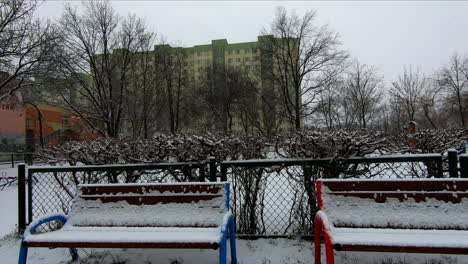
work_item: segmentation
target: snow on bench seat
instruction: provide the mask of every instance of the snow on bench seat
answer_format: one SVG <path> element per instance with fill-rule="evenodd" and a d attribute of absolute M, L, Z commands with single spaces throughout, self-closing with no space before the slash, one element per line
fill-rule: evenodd
<path fill-rule="evenodd" d="M 202 184 L 198 185 L 177 184 L 157 185 L 151 184 L 144 185 L 136 184 L 128 185 L 80 185 L 74 208 L 70 213 L 68 222 L 74 226 L 150 226 L 169 227 L 173 226 L 182 227 L 216 227 L 221 225 L 223 216 L 228 210 L 225 204 L 225 190 L 223 184 Z"/>
<path fill-rule="evenodd" d="M 91 184 L 79 185 L 70 212 L 68 216 L 50 216 L 34 221 L 23 237 L 22 250 L 28 247 L 67 247 L 72 248 L 79 247 L 102 248 L 182 248 L 215 249 L 220 248 L 220 263 L 226 263 L 226 240 L 229 232 L 230 236 L 232 262 L 236 263 L 234 224 L 229 207 L 229 183 L 179 183 L 177 184 Z M 35 229 L 43 224 L 57 219 L 64 223 L 63 227 L 55 231 L 35 234 Z"/>
<path fill-rule="evenodd" d="M 315 226 L 316 236 L 316 263 L 320 263 L 320 233 L 324 231 L 327 259 L 327 263 L 334 263 L 333 256 L 333 250 L 353 251 L 367 251 L 427 253 L 468 254 L 468 179 L 415 179 L 393 180 L 365 180 L 353 179 L 351 180 L 319 180 L 317 184 L 319 211 L 316 216 Z"/>
<path fill-rule="evenodd" d="M 164 247 L 170 246 L 170 248 L 175 246 L 172 244 L 180 244 L 176 247 L 192 247 L 197 243 L 199 248 L 214 248 L 221 239 L 221 232 L 220 228 L 187 228 L 137 227 L 101 227 L 97 228 L 91 227 L 81 227 L 67 226 L 67 224 L 59 230 L 51 232 L 33 235 L 28 235 L 26 239 L 28 246 L 41 247 L 55 247 L 59 245 L 62 247 L 84 247 L 99 248 L 128 247 L 143 248 L 147 247 L 151 248 Z"/>
<path fill-rule="evenodd" d="M 356 228 L 334 228 L 329 232 L 335 249 L 347 251 L 385 251 L 385 248 L 415 248 L 414 253 L 420 252 L 420 248 L 430 248 L 432 253 L 447 253 L 451 250 L 451 254 L 468 254 L 468 231 L 448 230 L 442 230 L 394 229 L 357 228 Z M 405 252 L 412 253 L 407 250 L 401 250 Z"/>

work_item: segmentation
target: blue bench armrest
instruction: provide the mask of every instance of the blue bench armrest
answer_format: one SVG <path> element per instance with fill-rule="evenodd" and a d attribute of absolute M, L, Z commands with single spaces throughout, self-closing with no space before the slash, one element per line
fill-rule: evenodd
<path fill-rule="evenodd" d="M 40 218 L 39 218 L 32 222 L 26 232 L 27 234 L 31 234 L 35 233 L 35 232 L 39 226 L 43 225 L 42 224 L 54 221 L 58 221 L 64 224 L 67 222 L 67 218 L 64 214 L 58 213 L 59 214 L 46 215 Z"/>

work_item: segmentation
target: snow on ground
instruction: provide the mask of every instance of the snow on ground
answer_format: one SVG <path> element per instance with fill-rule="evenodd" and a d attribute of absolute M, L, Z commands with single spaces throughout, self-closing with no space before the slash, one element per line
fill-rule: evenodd
<path fill-rule="evenodd" d="M 80 259 L 72 264 L 185 264 L 194 263 L 213 264 L 218 263 L 218 251 L 212 250 L 182 249 L 79 249 Z M 298 264 L 313 263 L 313 243 L 309 241 L 290 239 L 268 239 L 248 240 L 238 239 L 237 243 L 239 264 Z M 345 264 L 468 264 L 468 256 L 448 256 L 413 254 L 348 252 L 335 252 L 336 263 Z M 30 248 L 28 258 L 28 264 L 68 264 L 71 259 L 67 249 Z M 9 264 L 17 263 L 19 247 L 19 239 L 12 237 L 0 241 L 0 255 L 2 259 L 1 263 Z M 322 254 L 322 263 L 326 262 Z"/>
<path fill-rule="evenodd" d="M 15 182 L 11 185 L 5 187 L 2 191 L 0 188 L 0 238 L 1 238 L 10 233 L 14 232 L 16 227 L 17 213 L 17 186 Z M 0 177 L 16 177 L 17 173 L 17 169 L 7 165 L 0 165 Z"/>

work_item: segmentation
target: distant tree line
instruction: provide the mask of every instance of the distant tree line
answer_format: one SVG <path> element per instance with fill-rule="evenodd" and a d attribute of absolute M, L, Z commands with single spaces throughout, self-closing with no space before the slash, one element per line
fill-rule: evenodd
<path fill-rule="evenodd" d="M 37 1 L 4 1 L 0 5 L 0 70 L 9 73 L 9 77 L 0 82 L 0 99 L 7 97 L 20 88 L 29 100 L 42 101 L 63 107 L 84 120 L 90 128 L 104 137 L 126 136 L 148 138 L 158 132 L 181 133 L 198 133 L 216 130 L 225 133 L 259 134 L 269 136 L 281 133 L 306 129 L 358 129 L 377 130 L 398 135 L 410 121 L 416 121 L 419 128 L 467 128 L 468 57 L 456 53 L 436 71 L 429 75 L 422 74 L 416 66 L 405 67 L 399 77 L 387 86 L 377 66 L 365 64 L 345 51 L 337 33 L 327 25 L 320 25 L 316 20 L 316 11 L 307 11 L 302 17 L 279 7 L 271 25 L 260 32 L 265 38 L 258 48 L 261 55 L 260 67 L 253 71 L 231 67 L 207 69 L 207 79 L 202 81 L 189 80 L 184 72 L 184 63 L 187 55 L 183 48 L 172 48 L 148 28 L 144 20 L 130 14 L 124 17 L 118 14 L 109 1 L 84 1 L 79 9 L 67 4 L 61 18 L 54 22 L 36 19 L 34 13 L 37 8 Z"/>

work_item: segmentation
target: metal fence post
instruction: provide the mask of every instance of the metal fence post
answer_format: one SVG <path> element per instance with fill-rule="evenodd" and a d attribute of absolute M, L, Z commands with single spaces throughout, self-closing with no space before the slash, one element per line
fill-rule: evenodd
<path fill-rule="evenodd" d="M 458 158 L 457 151 L 454 149 L 449 149 L 448 152 L 448 157 L 449 173 L 449 177 L 452 178 L 458 178 Z"/>
<path fill-rule="evenodd" d="M 18 231 L 19 233 L 23 233 L 25 228 L 26 212 L 26 203 L 25 199 L 26 195 L 25 190 L 25 164 L 19 164 L 18 167 Z"/>
<path fill-rule="evenodd" d="M 209 165 L 210 181 L 215 182 L 217 181 L 217 176 L 216 174 L 217 170 L 216 165 L 216 161 L 214 157 L 209 157 Z"/>
<path fill-rule="evenodd" d="M 32 222 L 33 214 L 33 207 L 32 203 L 33 199 L 33 192 L 32 188 L 33 182 L 33 177 L 31 171 L 28 170 L 28 175 L 27 179 L 28 189 L 27 193 L 28 195 L 27 203 L 28 215 L 28 224 Z"/>
<path fill-rule="evenodd" d="M 227 181 L 227 167 L 226 165 L 221 163 L 221 181 Z"/>
<path fill-rule="evenodd" d="M 11 164 L 12 168 L 14 168 L 15 162 L 14 154 L 11 154 Z"/>
<path fill-rule="evenodd" d="M 205 167 L 206 163 L 204 161 L 199 168 L 199 181 L 201 182 L 205 182 Z"/>
<path fill-rule="evenodd" d="M 460 176 L 463 178 L 468 178 L 468 154 L 464 154 L 459 156 L 460 164 Z"/>
<path fill-rule="evenodd" d="M 442 156 L 440 156 L 437 160 L 437 173 L 436 178 L 443 178 L 443 163 Z"/>

